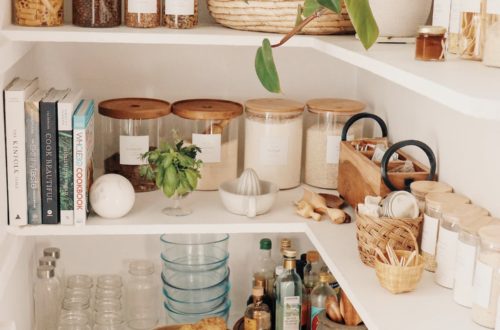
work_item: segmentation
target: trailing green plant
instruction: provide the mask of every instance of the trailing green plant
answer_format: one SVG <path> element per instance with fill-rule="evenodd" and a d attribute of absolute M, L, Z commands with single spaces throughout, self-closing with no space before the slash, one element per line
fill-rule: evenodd
<path fill-rule="evenodd" d="M 361 42 L 365 49 L 369 49 L 375 42 L 379 35 L 379 30 L 369 4 L 369 0 L 305 0 L 303 6 L 299 6 L 296 21 L 296 26 L 282 38 L 280 42 L 274 45 L 266 38 L 262 41 L 262 46 L 258 48 L 255 59 L 255 69 L 258 77 L 262 85 L 269 91 L 275 93 L 281 92 L 279 77 L 273 57 L 272 49 L 280 46 L 284 44 L 292 37 L 301 31 L 307 24 L 330 11 L 340 14 L 342 7 L 342 2 L 344 2 L 354 28 Z"/>
<path fill-rule="evenodd" d="M 201 149 L 195 145 L 185 145 L 183 140 L 176 138 L 174 145 L 163 143 L 159 148 L 145 153 L 141 157 L 149 163 L 140 167 L 140 175 L 145 177 L 149 180 L 154 180 L 158 188 L 169 198 L 175 195 L 179 196 L 183 196 L 196 189 L 198 181 L 201 177 L 200 172 L 202 161 L 196 159 L 197 154 L 201 153 Z"/>

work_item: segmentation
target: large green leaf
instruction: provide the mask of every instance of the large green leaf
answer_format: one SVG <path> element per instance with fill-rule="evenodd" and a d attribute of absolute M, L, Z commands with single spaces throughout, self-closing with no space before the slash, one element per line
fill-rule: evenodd
<path fill-rule="evenodd" d="M 340 13 L 341 11 L 341 1 L 339 0 L 317 0 L 318 3 L 323 6 L 337 13 Z M 358 0 L 354 0 L 356 1 Z"/>
<path fill-rule="evenodd" d="M 379 30 L 376 22 L 374 18 L 369 4 L 369 0 L 344 0 L 351 20 L 360 40 L 365 48 L 365 49 L 369 49 L 373 45 L 377 39 L 379 35 Z"/>
<path fill-rule="evenodd" d="M 257 51 L 255 59 L 255 69 L 258 77 L 262 85 L 269 91 L 275 93 L 281 92 L 279 79 L 273 57 L 271 45 L 269 39 L 265 38 L 263 41 L 262 45 Z"/>
<path fill-rule="evenodd" d="M 318 2 L 317 0 L 305 0 L 304 2 L 304 6 L 302 12 L 302 13 L 304 17 L 308 17 L 313 14 L 319 9 L 321 8 L 321 6 Z"/>

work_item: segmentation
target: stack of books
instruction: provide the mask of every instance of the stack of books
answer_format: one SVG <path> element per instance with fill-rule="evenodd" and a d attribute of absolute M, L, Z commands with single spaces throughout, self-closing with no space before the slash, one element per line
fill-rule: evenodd
<path fill-rule="evenodd" d="M 85 224 L 90 209 L 88 194 L 93 177 L 94 121 L 94 101 L 82 99 L 82 92 L 68 89 L 64 90 L 50 89 L 46 90 L 38 88 L 38 79 L 28 80 L 16 78 L 7 87 L 4 92 L 5 127 L 9 221 L 9 225 L 21 226 L 31 224 L 53 224 L 76 225 Z"/>

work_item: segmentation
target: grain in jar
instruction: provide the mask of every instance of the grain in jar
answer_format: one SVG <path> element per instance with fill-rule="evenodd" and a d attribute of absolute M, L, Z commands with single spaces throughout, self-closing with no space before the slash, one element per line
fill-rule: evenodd
<path fill-rule="evenodd" d="M 488 210 L 473 204 L 461 204 L 459 205 L 449 204 L 443 207 L 436 250 L 436 257 L 437 267 L 434 278 L 436 283 L 447 288 L 453 288 L 454 284 L 456 257 L 459 231 L 461 222 L 470 219 L 476 219 L 481 216 L 488 216 Z"/>
<path fill-rule="evenodd" d="M 303 118 L 304 103 L 283 99 L 269 98 L 267 99 L 254 99 L 246 102 L 245 135 L 245 168 L 253 168 L 257 173 L 260 179 L 276 183 L 280 189 L 287 189 L 299 186 L 301 177 L 301 165 Z"/>
<path fill-rule="evenodd" d="M 452 192 L 453 188 L 449 185 L 443 182 L 422 180 L 423 181 L 416 181 L 412 182 L 410 186 L 411 192 L 417 199 L 420 211 L 424 213 L 425 207 L 425 196 L 432 192 Z"/>
<path fill-rule="evenodd" d="M 58 26 L 63 24 L 63 20 L 64 0 L 13 0 L 13 5 L 14 13 L 13 20 L 15 24 L 23 26 Z"/>
<path fill-rule="evenodd" d="M 238 150 L 238 118 L 243 112 L 243 105 L 232 101 L 211 99 L 193 99 L 175 102 L 172 106 L 172 110 L 175 115 L 182 118 L 182 135 L 186 142 L 194 144 L 201 148 L 201 152 L 197 157 L 203 161 L 201 169 L 201 178 L 198 182 L 197 190 L 218 190 L 220 183 L 237 178 Z"/>
<path fill-rule="evenodd" d="M 500 225 L 489 225 L 479 229 L 479 252 L 476 261 L 473 289 L 474 293 L 472 308 L 472 315 L 473 321 L 482 326 L 489 328 L 494 328 L 495 324 L 498 300 L 500 293 Z"/>
<path fill-rule="evenodd" d="M 479 238 L 478 233 L 479 229 L 487 225 L 498 223 L 500 225 L 500 220 L 487 216 L 479 216 L 481 217 L 464 219 L 460 222 L 460 226 L 458 238 L 455 269 L 454 292 L 454 301 L 459 304 L 466 307 L 472 307 L 473 295 L 473 280 L 476 261 L 476 255 L 479 242 Z"/>
<path fill-rule="evenodd" d="M 145 192 L 157 189 L 155 182 L 151 181 L 140 175 L 140 165 L 147 164 L 147 160 L 142 159 L 143 154 L 160 146 L 160 143 L 164 141 L 168 132 L 165 119 L 170 113 L 170 104 L 164 100 L 140 98 L 123 98 L 103 101 L 99 103 L 99 113 L 105 117 L 103 121 L 103 148 L 105 173 L 112 173 L 119 174 L 130 180 L 136 192 Z"/>
<path fill-rule="evenodd" d="M 161 25 L 161 9 L 162 0 L 125 0 L 125 22 L 126 26 L 130 27 L 141 28 L 152 28 L 157 27 Z"/>
<path fill-rule="evenodd" d="M 164 7 L 164 25 L 169 28 L 183 29 L 187 29 L 195 27 L 198 23 L 198 0 L 165 0 Z"/>
<path fill-rule="evenodd" d="M 461 2 L 460 24 L 459 41 L 459 45 L 458 49 L 460 57 L 464 59 L 475 60 L 481 60 L 483 47 L 482 41 L 483 27 L 481 16 L 481 0 L 465 0 Z"/>
<path fill-rule="evenodd" d="M 73 8 L 73 24 L 82 27 L 94 27 L 98 28 L 103 27 L 113 27 L 121 25 L 121 0 L 72 0 Z"/>
<path fill-rule="evenodd" d="M 423 226 L 422 231 L 421 248 L 426 270 L 433 272 L 436 270 L 437 266 L 435 258 L 439 226 L 443 208 L 447 205 L 457 205 L 470 203 L 469 198 L 458 194 L 447 192 L 449 193 L 430 193 L 425 196 L 425 208 Z"/>

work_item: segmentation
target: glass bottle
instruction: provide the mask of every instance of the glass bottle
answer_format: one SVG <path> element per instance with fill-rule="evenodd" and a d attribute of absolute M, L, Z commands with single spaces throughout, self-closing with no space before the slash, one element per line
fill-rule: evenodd
<path fill-rule="evenodd" d="M 296 265 L 296 251 L 292 250 L 284 250 L 284 272 L 277 278 L 276 291 L 276 330 L 299 330 L 301 327 L 301 314 L 302 292 L 303 287 L 302 282 L 295 269 Z"/>
<path fill-rule="evenodd" d="M 126 326 L 124 321 L 122 317 L 119 313 L 107 312 L 102 313 L 97 313 L 96 315 L 95 324 L 92 330 L 126 330 Z"/>
<path fill-rule="evenodd" d="M 266 292 L 266 288 L 265 287 L 266 283 L 266 279 L 263 277 L 256 277 L 254 280 L 253 287 L 259 287 L 263 288 L 264 291 L 262 299 L 264 303 L 268 305 L 270 308 L 272 314 L 272 307 L 273 309 L 272 303 L 273 299 L 270 294 Z M 253 293 L 252 293 L 247 300 L 247 306 L 253 303 Z"/>
<path fill-rule="evenodd" d="M 43 265 L 45 266 L 39 266 L 37 270 L 37 278 L 34 287 L 34 318 L 35 330 L 52 330 L 57 328 L 57 322 L 59 313 L 60 299 L 60 284 L 58 280 L 55 276 L 55 270 L 53 266 Z"/>
<path fill-rule="evenodd" d="M 311 308 L 310 329 L 313 330 L 319 329 L 319 314 L 327 308 L 328 303 L 332 303 L 329 301 L 332 300 L 337 301 L 337 295 L 335 291 L 331 288 L 329 283 L 331 278 L 330 273 L 321 273 L 319 277 L 319 282 L 314 288 L 311 293 L 310 298 L 311 304 Z"/>
<path fill-rule="evenodd" d="M 284 251 L 292 248 L 291 240 L 288 238 L 284 238 L 280 240 L 280 254 L 282 257 L 281 264 L 282 266 L 285 259 L 284 256 Z"/>
<path fill-rule="evenodd" d="M 59 324 L 57 330 L 91 330 L 88 317 L 85 313 L 77 312 L 69 312 L 61 315 L 59 320 Z"/>
<path fill-rule="evenodd" d="M 244 330 L 271 330 L 271 315 L 269 306 L 263 302 L 264 290 L 262 287 L 255 286 L 252 291 L 253 303 L 248 306 L 245 312 L 244 321 Z"/>
<path fill-rule="evenodd" d="M 55 271 L 56 277 L 58 277 L 60 281 L 61 287 L 65 287 L 65 272 L 64 265 L 63 261 L 61 257 L 61 252 L 59 248 L 55 247 L 48 247 L 43 250 L 43 256 L 46 257 L 51 257 L 55 259 L 57 263 L 57 267 L 53 266 L 55 267 Z"/>
<path fill-rule="evenodd" d="M 158 316 L 157 305 L 159 300 L 157 295 L 159 291 L 156 281 L 154 266 L 152 262 L 145 260 L 138 260 L 130 263 L 128 272 L 129 276 L 126 298 L 127 304 L 127 323 L 130 328 L 135 329 L 147 329 L 152 328 L 158 323 Z"/>
<path fill-rule="evenodd" d="M 272 290 L 274 283 L 274 273 L 276 265 L 274 261 L 271 257 L 272 242 L 269 238 L 264 238 L 260 240 L 260 248 L 258 257 L 255 265 L 253 270 L 254 286 L 255 284 L 255 280 L 258 276 L 264 278 L 266 282 L 264 288 L 264 293 L 269 294 Z"/>
<path fill-rule="evenodd" d="M 40 257 L 38 266 L 50 266 L 54 267 L 55 275 L 55 276 L 58 280 L 60 284 L 60 290 L 59 294 L 60 300 L 63 298 L 63 294 L 64 288 L 62 279 L 58 273 L 57 268 L 57 261 L 55 258 L 46 256 L 41 258 Z"/>
<path fill-rule="evenodd" d="M 304 270 L 304 284 L 309 294 L 319 281 L 319 278 L 321 266 L 319 262 L 320 257 L 318 252 L 314 250 L 307 252 L 307 263 Z"/>

